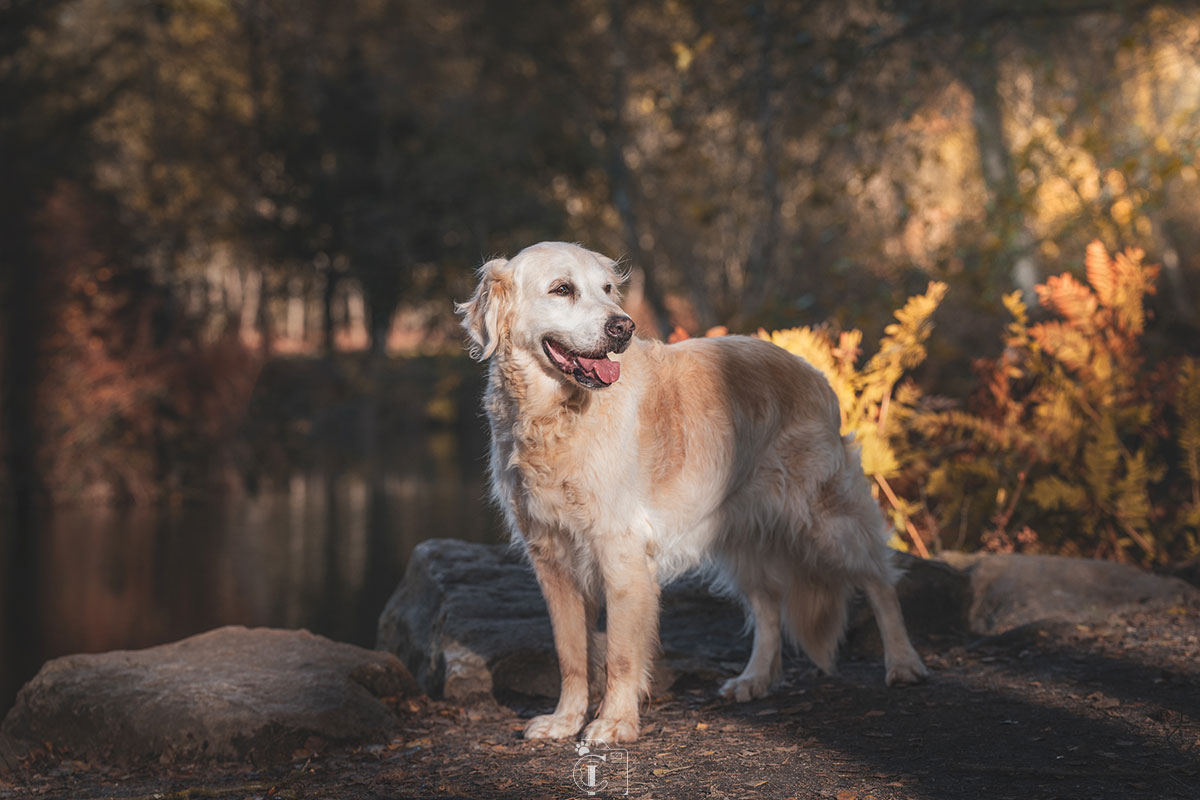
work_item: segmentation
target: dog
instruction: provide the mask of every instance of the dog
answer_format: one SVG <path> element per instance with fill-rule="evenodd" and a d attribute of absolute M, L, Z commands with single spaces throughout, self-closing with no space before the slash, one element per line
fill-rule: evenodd
<path fill-rule="evenodd" d="M 562 681 L 556 711 L 532 719 L 523 730 L 526 739 L 580 738 L 608 743 L 634 741 L 639 733 L 639 703 L 648 691 L 652 660 L 658 645 L 659 587 L 688 570 L 705 567 L 743 598 L 753 624 L 752 654 L 744 670 L 721 687 L 722 695 L 740 702 L 765 696 L 781 672 L 781 630 L 823 671 L 833 674 L 836 651 L 845 629 L 848 599 L 856 587 L 864 590 L 881 631 L 888 685 L 917 683 L 927 670 L 909 640 L 894 586 L 897 576 L 879 508 L 872 496 L 851 437 L 841 436 L 839 402 L 824 376 L 807 362 L 766 341 L 738 336 L 688 340 L 670 345 L 634 337 L 635 323 L 618 305 L 624 276 L 614 260 L 577 245 L 549 241 L 526 248 L 510 260 L 492 259 L 479 268 L 477 289 L 468 301 L 456 305 L 476 359 L 490 362 L 484 405 L 491 432 L 490 471 L 493 496 L 532 565 L 548 606 Z M 589 659 L 605 664 L 604 692 L 596 716 L 587 726 Z M 606 612 L 606 634 L 595 634 L 600 607 Z"/>

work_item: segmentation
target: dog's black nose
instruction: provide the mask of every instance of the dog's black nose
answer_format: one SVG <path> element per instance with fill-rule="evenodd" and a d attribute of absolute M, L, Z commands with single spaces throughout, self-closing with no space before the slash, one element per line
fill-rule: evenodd
<path fill-rule="evenodd" d="M 622 315 L 610 317 L 607 321 L 605 327 L 605 331 L 608 336 L 613 339 L 622 342 L 627 342 L 631 337 L 635 327 L 633 320 L 627 316 Z"/>

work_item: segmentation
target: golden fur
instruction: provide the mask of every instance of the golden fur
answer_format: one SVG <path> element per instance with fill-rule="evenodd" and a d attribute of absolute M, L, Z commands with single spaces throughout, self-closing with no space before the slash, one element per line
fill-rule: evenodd
<path fill-rule="evenodd" d="M 606 321 L 623 317 L 616 290 L 621 278 L 612 260 L 572 244 L 544 243 L 483 265 L 476 294 L 458 307 L 478 358 L 491 360 L 485 404 L 492 433 L 491 470 L 493 494 L 533 565 L 549 608 L 563 681 L 556 712 L 531 720 L 526 738 L 572 738 L 584 727 L 588 706 L 588 663 L 603 659 L 606 669 L 603 701 L 581 738 L 610 742 L 634 740 L 639 732 L 639 699 L 645 694 L 657 635 L 659 585 L 688 570 L 707 566 L 743 598 L 755 625 L 752 655 L 743 673 L 723 684 L 722 693 L 741 701 L 765 695 L 781 669 L 781 627 L 820 668 L 830 672 L 845 623 L 847 598 L 856 586 L 865 590 L 882 633 L 888 684 L 920 681 L 926 670 L 909 641 L 893 587 L 896 578 L 882 520 L 850 440 L 841 436 L 837 399 L 822 375 L 807 363 L 768 343 L 744 337 L 690 340 L 672 346 L 633 338 L 625 352 L 606 332 Z M 606 352 L 620 364 L 620 377 L 611 385 L 589 388 L 551 360 L 547 342 L 584 358 Z M 600 606 L 607 608 L 607 634 L 594 633 Z"/>

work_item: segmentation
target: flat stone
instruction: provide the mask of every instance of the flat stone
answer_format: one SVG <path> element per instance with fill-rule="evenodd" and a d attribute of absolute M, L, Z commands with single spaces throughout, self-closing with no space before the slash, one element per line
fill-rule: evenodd
<path fill-rule="evenodd" d="M 969 626 L 973 633 L 995 635 L 1033 622 L 1054 621 L 1081 623 L 1103 622 L 1117 614 L 1135 611 L 1164 611 L 1178 606 L 1200 607 L 1200 590 L 1177 578 L 1158 576 L 1133 566 L 1114 562 L 1046 555 L 1016 554 L 949 554 L 942 555 L 947 562 L 966 571 L 970 582 Z"/>
<path fill-rule="evenodd" d="M 48 742 L 77 756 L 106 761 L 197 759 L 251 759 L 257 763 L 288 759 L 295 750 L 329 745 L 386 741 L 398 720 L 384 699 L 413 694 L 418 690 L 409 672 L 394 656 L 332 641 L 305 631 L 225 627 L 169 644 L 142 650 L 68 656 L 49 661 L 20 692 L 1 729 L 5 736 L 30 742 Z"/>

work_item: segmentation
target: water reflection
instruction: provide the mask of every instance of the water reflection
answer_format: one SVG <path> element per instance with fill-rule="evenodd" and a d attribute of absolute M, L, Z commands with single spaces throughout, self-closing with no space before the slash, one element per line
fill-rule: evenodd
<path fill-rule="evenodd" d="M 407 556 L 418 541 L 435 536 L 453 536 L 474 541 L 497 541 L 497 520 L 483 502 L 484 482 L 478 457 L 457 458 L 454 437 L 441 441 L 434 434 L 413 463 L 382 468 L 317 469 L 293 473 L 279 489 L 185 505 L 136 509 L 89 508 L 57 510 L 40 521 L 37 542 L 39 555 L 29 612 L 35 614 L 40 642 L 10 642 L 2 661 L 7 674 L 0 708 L 7 708 L 20 681 L 29 677 L 15 646 L 34 664 L 61 654 L 151 646 L 225 624 L 306 628 L 344 641 L 373 646 L 377 616 L 401 576 Z"/>

